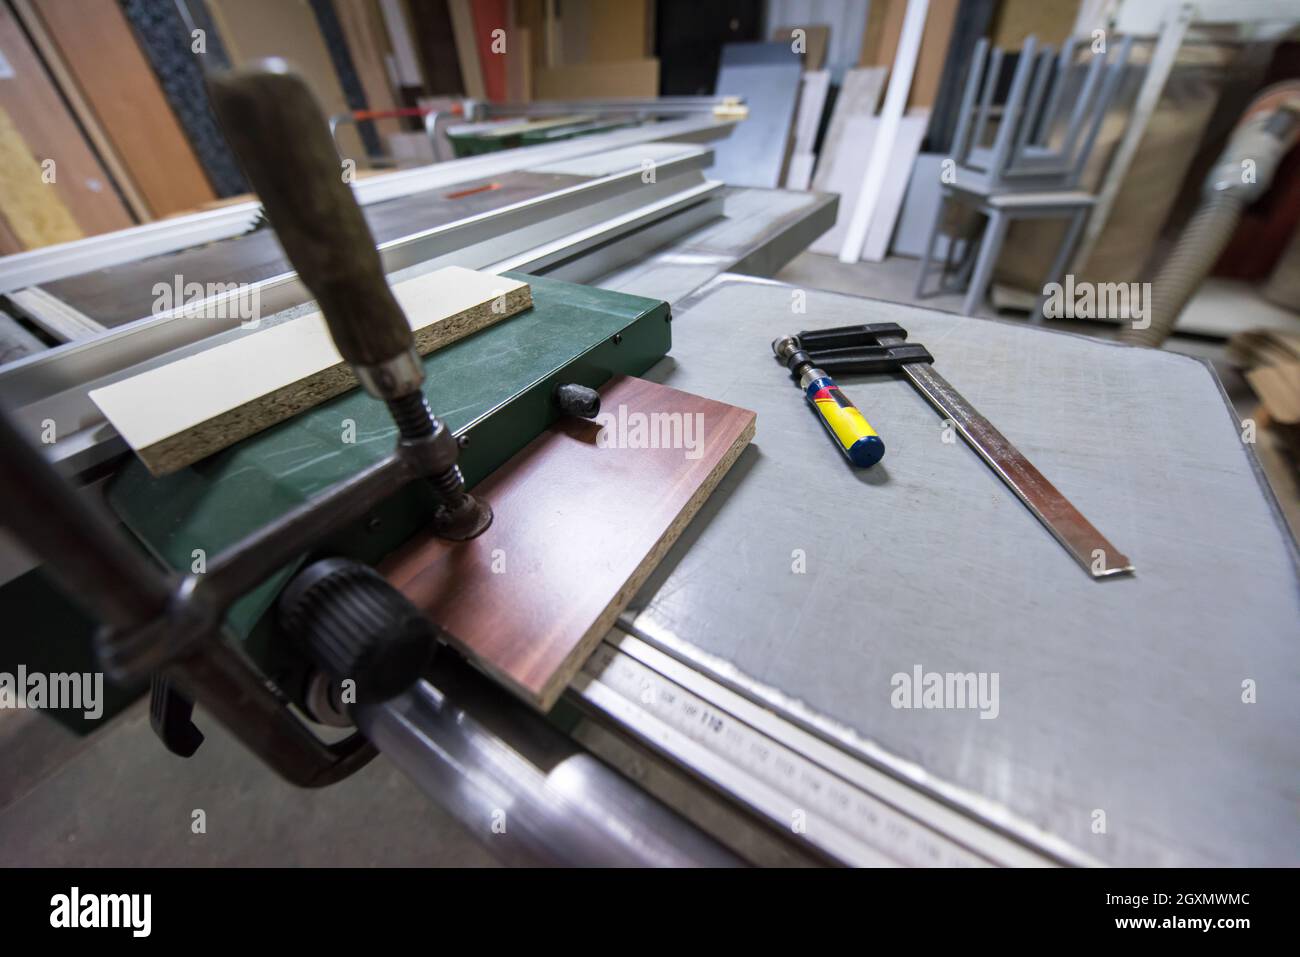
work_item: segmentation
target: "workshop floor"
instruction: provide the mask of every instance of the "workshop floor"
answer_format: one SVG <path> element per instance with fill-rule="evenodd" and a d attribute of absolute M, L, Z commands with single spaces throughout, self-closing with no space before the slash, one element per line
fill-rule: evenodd
<path fill-rule="evenodd" d="M 164 752 L 149 728 L 147 704 L 142 700 L 89 739 L 79 739 L 39 713 L 0 709 L 0 865 L 99 866 L 126 865 L 491 866 L 494 862 L 478 842 L 426 798 L 382 757 L 349 780 L 318 791 L 302 791 L 282 782 L 211 721 L 200 721 L 208 740 L 188 762 Z M 791 284 L 911 303 L 916 261 L 905 259 L 845 265 L 830 257 L 804 253 L 775 277 Z M 1223 359 L 1223 344 L 1180 337 L 1170 347 L 1214 362 L 1241 416 L 1254 412 L 1253 395 Z M 1294 532 L 1300 529 L 1300 495 L 1293 476 L 1262 434 L 1257 450 Z M 1109 339 L 1115 330 L 1102 324 L 1073 322 L 1052 327 Z M 958 295 L 927 298 L 925 306 L 959 312 Z M 194 834 L 192 824 L 199 809 L 206 815 L 206 833 Z M 996 315 L 987 305 L 980 315 Z"/>

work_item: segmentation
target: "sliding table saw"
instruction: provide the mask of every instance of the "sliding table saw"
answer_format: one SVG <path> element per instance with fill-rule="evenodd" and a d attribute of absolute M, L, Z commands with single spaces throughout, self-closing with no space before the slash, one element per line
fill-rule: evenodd
<path fill-rule="evenodd" d="M 1296 548 L 1211 368 L 1195 360 L 1036 329 L 788 286 L 766 279 L 832 222 L 834 197 L 726 187 L 703 179 L 707 148 L 626 130 L 442 164 L 398 183 L 357 190 L 391 281 L 453 263 L 528 279 L 536 307 L 425 359 L 424 397 L 459 444 L 459 467 L 469 490 L 562 413 L 552 399 L 558 381 L 594 387 L 625 373 L 757 411 L 758 434 L 548 715 L 538 714 L 455 655 L 444 652 L 400 696 L 352 712 L 358 731 L 342 741 L 278 733 L 313 707 L 313 664 L 277 632 L 271 611 L 300 559 L 250 583 L 225 620 L 225 643 L 239 652 L 203 681 L 240 698 L 199 709 L 198 727 L 215 714 L 280 773 L 319 786 L 352 771 L 378 748 L 505 860 L 515 862 L 701 864 L 1294 864 L 1300 857 L 1294 783 L 1300 778 L 1300 594 Z M 185 221 L 172 238 L 155 232 L 139 240 L 147 255 L 86 273 L 80 250 L 20 263 L 7 282 L 8 310 L 67 343 L 0 369 L 0 399 L 14 424 L 0 468 L 10 531 L 24 526 L 13 505 L 37 495 L 49 510 L 104 503 L 162 567 L 186 570 L 196 538 L 214 555 L 381 463 L 397 431 L 383 404 L 359 389 L 174 475 L 155 480 L 127 452 L 86 396 L 92 388 L 239 334 L 152 314 L 144 291 L 174 275 L 257 284 L 269 324 L 301 314 L 310 299 L 265 229 L 157 254 L 159 247 L 223 225 Z M 868 472 L 847 467 L 774 366 L 769 342 L 800 327 L 896 321 L 928 345 L 954 383 L 1137 561 L 1138 576 L 1101 583 L 1082 575 L 1008 491 L 907 386 L 887 375 L 842 380 L 886 438 L 890 455 Z M 14 660 L 39 666 L 56 605 L 65 646 L 89 647 L 90 619 L 80 629 L 33 553 L 49 544 L 3 542 L 0 597 Z M 410 485 L 362 503 L 315 543 L 365 563 L 378 561 L 432 513 Z M 898 708 L 890 682 L 915 670 L 999 675 L 997 711 Z M 342 447 L 321 437 L 323 409 L 345 410 L 374 441 Z M 20 449 L 50 419 L 65 435 L 35 465 Z M 67 481 L 27 485 L 39 464 Z M 504 835 L 490 826 L 501 808 L 513 823 Z M 655 183 L 641 181 L 645 157 L 659 170 Z M 60 545 L 77 548 L 75 524 Z"/>

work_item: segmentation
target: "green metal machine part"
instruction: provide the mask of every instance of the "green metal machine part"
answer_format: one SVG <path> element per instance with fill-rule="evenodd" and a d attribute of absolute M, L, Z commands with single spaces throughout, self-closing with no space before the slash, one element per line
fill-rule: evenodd
<path fill-rule="evenodd" d="M 670 311 L 665 302 L 531 276 L 508 274 L 531 285 L 534 307 L 427 356 L 424 390 L 431 407 L 462 444 L 460 464 L 471 489 L 560 417 L 552 395 L 557 384 L 575 383 L 597 389 L 615 374 L 640 375 L 667 353 L 671 343 Z M 170 567 L 187 573 L 255 529 L 390 453 L 397 431 L 386 408 L 357 388 L 176 473 L 156 479 L 133 457 L 112 481 L 106 494 L 112 510 L 149 552 Z M 319 547 L 319 552 L 376 563 L 432 519 L 435 504 L 426 482 L 412 483 Z M 281 588 L 310 555 L 304 555 L 235 604 L 227 620 L 228 631 L 281 690 L 299 700 L 306 674 L 298 657 L 274 641 L 270 611 Z M 75 640 L 89 649 L 88 634 Z"/>

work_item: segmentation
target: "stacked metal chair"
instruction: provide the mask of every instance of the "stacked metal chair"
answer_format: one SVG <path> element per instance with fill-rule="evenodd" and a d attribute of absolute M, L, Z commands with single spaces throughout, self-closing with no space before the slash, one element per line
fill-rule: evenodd
<path fill-rule="evenodd" d="M 1078 42 L 1068 40 L 1059 52 L 1029 36 L 1024 43 L 1004 101 L 997 102 L 1006 51 L 989 48 L 988 40 L 979 40 L 967 80 L 953 142 L 954 181 L 942 183 L 942 197 L 928 236 L 916 285 L 916 297 L 965 289 L 963 311 L 972 316 L 986 294 L 1010 222 L 1019 219 L 1066 218 L 1068 226 L 1044 284 L 1060 280 L 1096 198 L 1079 184 L 1104 119 L 1119 90 L 1133 41 L 1127 36 L 1113 50 L 1093 53 L 1086 67 L 1077 63 Z M 987 222 L 981 237 L 966 234 L 951 238 L 940 271 L 938 290 L 926 291 L 938 241 L 951 202 L 973 207 Z"/>

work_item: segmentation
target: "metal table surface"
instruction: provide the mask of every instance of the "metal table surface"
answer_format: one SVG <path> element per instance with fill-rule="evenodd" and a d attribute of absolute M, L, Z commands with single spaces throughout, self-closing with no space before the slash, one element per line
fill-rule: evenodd
<path fill-rule="evenodd" d="M 184 283 L 214 284 L 253 283 L 294 272 L 273 230 L 269 228 L 168 255 L 164 264 L 153 258 L 104 268 L 47 284 L 45 291 L 109 328 L 145 317 L 156 311 L 154 283 L 162 277 L 181 276 Z M 435 190 L 365 206 L 362 211 L 378 244 L 517 203 L 535 199 L 586 181 L 583 177 L 520 170 L 498 177 L 458 184 L 456 190 Z"/>
<path fill-rule="evenodd" d="M 724 193 L 723 216 L 716 222 L 658 248 L 591 281 L 592 285 L 675 303 L 724 272 L 767 277 L 772 276 L 834 223 L 838 205 L 838 195 L 773 189 L 728 187 Z"/>
<path fill-rule="evenodd" d="M 757 437 L 625 613 L 622 624 L 653 644 L 841 747 L 1004 830 L 1063 841 L 1110 865 L 1300 863 L 1300 594 L 1296 548 L 1211 369 L 1197 360 L 1023 326 L 810 290 L 800 312 L 800 291 L 778 283 L 724 274 L 676 306 L 673 352 L 646 377 L 758 412 Z M 943 440 L 943 422 L 901 376 L 843 377 L 840 382 L 881 434 L 888 450 L 880 466 L 856 472 L 842 459 L 769 349 L 772 338 L 802 329 L 897 320 L 934 353 L 938 369 L 1137 564 L 1134 577 L 1093 581 L 966 445 Z M 998 715 L 987 721 L 976 710 L 909 710 L 891 704 L 891 677 L 923 671 L 999 674 Z M 1256 682 L 1257 703 L 1243 701 L 1246 681 Z"/>

